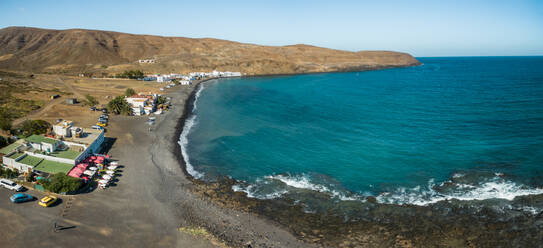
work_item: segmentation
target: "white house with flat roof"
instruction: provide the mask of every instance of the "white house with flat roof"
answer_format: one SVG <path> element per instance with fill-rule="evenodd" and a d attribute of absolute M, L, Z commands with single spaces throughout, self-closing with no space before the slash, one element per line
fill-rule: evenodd
<path fill-rule="evenodd" d="M 89 129 L 83 129 L 80 136 L 63 137 L 64 141 L 39 135 L 35 135 L 22 139 L 11 145 L 0 150 L 4 155 L 1 162 L 6 166 L 10 168 L 25 172 L 35 170 L 51 173 L 64 172 L 89 156 L 100 151 L 102 145 L 105 139 L 103 130 Z"/>

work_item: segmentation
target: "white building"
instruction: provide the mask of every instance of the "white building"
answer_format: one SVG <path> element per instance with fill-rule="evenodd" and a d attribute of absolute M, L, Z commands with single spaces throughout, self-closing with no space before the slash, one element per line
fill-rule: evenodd
<path fill-rule="evenodd" d="M 137 95 L 125 98 L 127 102 L 131 105 L 132 109 L 132 114 L 137 116 L 147 114 L 147 115 L 155 111 L 156 107 L 156 100 L 158 96 L 157 94 L 152 94 L 154 95 Z"/>
<path fill-rule="evenodd" d="M 154 63 L 157 61 L 154 59 L 142 59 L 138 60 L 138 63 Z"/>
<path fill-rule="evenodd" d="M 73 122 L 64 120 L 56 125 L 53 126 L 53 132 L 57 135 L 67 137 L 71 137 L 72 132 L 71 131 L 71 130 L 73 126 Z"/>
<path fill-rule="evenodd" d="M 9 151 L 2 151 L 6 154 L 2 157 L 2 161 L 8 168 L 16 169 L 22 172 L 40 171 L 50 173 L 57 173 L 48 171 L 47 167 L 62 167 L 65 172 L 69 171 L 72 167 L 86 158 L 90 155 L 99 152 L 104 139 L 104 131 L 92 129 L 81 129 L 83 134 L 79 137 L 67 137 L 63 140 L 54 139 L 39 135 L 33 135 L 23 140 L 17 141 L 17 145 L 11 147 Z"/>

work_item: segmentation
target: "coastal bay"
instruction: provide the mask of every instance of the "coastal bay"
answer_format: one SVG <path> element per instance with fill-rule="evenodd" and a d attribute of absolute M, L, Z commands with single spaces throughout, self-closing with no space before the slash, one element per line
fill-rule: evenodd
<path fill-rule="evenodd" d="M 364 246 L 392 245 L 404 242 L 420 245 L 450 245 L 468 242 L 484 247 L 507 244 L 513 240 L 529 246 L 541 238 L 537 221 L 540 216 L 542 189 L 537 180 L 540 157 L 532 148 L 539 140 L 528 134 L 539 135 L 537 97 L 533 99 L 541 89 L 537 79 L 539 58 L 436 58 L 426 59 L 423 67 L 373 72 L 269 78 L 230 79 L 208 84 L 197 104 L 197 118 L 189 120 L 195 136 L 188 135 L 187 153 L 200 193 L 226 206 L 257 213 L 282 224 L 302 239 L 327 246 L 338 246 L 344 242 Z M 326 155 L 325 148 L 312 149 L 323 137 L 299 130 L 317 129 L 333 137 L 340 129 L 342 138 L 356 140 L 365 133 L 356 131 L 357 137 L 347 138 L 357 128 L 330 128 L 318 127 L 318 117 L 323 116 L 326 123 L 352 116 L 359 118 L 354 110 L 351 114 L 341 114 L 341 100 L 329 100 L 337 91 L 362 96 L 371 103 L 349 104 L 347 110 L 388 99 L 379 95 L 383 91 L 403 109 L 410 124 L 405 123 L 397 134 L 375 136 L 377 141 L 401 144 L 386 154 L 411 149 L 404 156 L 382 164 L 377 156 L 368 165 L 352 156 L 341 156 L 347 148 L 332 154 L 329 160 L 333 165 L 339 158 L 341 167 L 350 162 L 341 159 L 348 158 L 362 171 L 372 167 L 376 172 L 366 174 L 355 184 L 344 180 L 341 173 L 357 173 L 346 168 L 315 166 L 315 159 L 324 157 L 303 155 L 309 151 Z M 385 100 L 386 109 L 373 108 L 357 112 L 375 116 L 368 123 L 383 122 L 397 128 L 402 112 L 398 112 Z M 366 183 L 381 186 L 369 180 L 380 180 L 379 165 L 392 166 L 396 160 L 402 164 L 387 173 L 390 187 L 375 188 L 373 193 L 352 192 Z M 526 71 L 522 83 L 503 76 L 507 72 L 496 69 L 506 65 L 506 61 L 531 64 L 509 69 Z M 456 96 L 454 88 L 462 89 L 458 93 L 466 96 L 470 90 L 493 89 L 484 95 L 471 97 L 477 104 L 470 105 Z M 378 132 L 384 125 L 371 126 L 363 120 L 342 122 L 342 126 L 365 125 L 365 131 Z M 409 105 L 413 95 L 438 99 L 440 103 L 423 102 L 429 106 Z M 357 144 L 377 155 L 384 148 L 365 138 L 363 144 Z M 517 228 L 524 230 L 500 240 L 495 228 L 504 232 Z M 516 131 L 502 132 L 511 121 L 519 121 Z M 326 150 L 343 143 L 337 137 L 327 142 Z M 320 173 L 334 176 L 316 178 L 307 176 L 320 168 Z M 472 118 L 499 118 L 501 122 L 476 121 Z M 470 144 L 473 139 L 481 139 L 494 145 Z M 335 78 L 356 82 L 354 88 L 339 82 Z M 508 156 L 522 156 L 523 162 L 503 162 L 516 159 Z M 301 116 L 309 117 L 311 126 L 305 127 Z M 288 153 L 290 145 L 286 140 L 295 145 L 296 154 Z M 488 159 L 495 162 L 481 162 L 481 152 Z M 289 164 L 289 157 L 305 157 Z M 419 156 L 416 145 L 426 145 Z M 265 153 L 269 148 L 281 155 L 274 158 L 274 153 Z M 476 115 L 483 112 L 500 112 L 497 116 L 490 114 Z M 297 133 L 306 134 L 305 138 L 292 138 Z M 394 80 L 400 78 L 400 85 L 390 85 Z M 438 134 L 439 127 L 445 127 L 445 134 Z M 509 142 L 503 139 L 509 135 L 516 137 Z M 334 111 L 325 111 L 331 101 Z M 432 130 L 427 133 L 408 129 Z M 437 238 L 447 232 L 448 239 Z M 517 142 L 519 137 L 526 137 L 525 142 Z M 479 127 L 487 123 L 492 123 L 492 127 Z M 493 151 L 502 147 L 508 147 L 501 152 Z M 427 231 L 436 224 L 441 228 Z M 479 108 L 460 109 L 467 105 Z M 379 113 L 390 117 L 381 120 Z M 448 148 L 431 150 L 431 146 Z M 406 163 L 408 157 L 413 160 L 413 164 Z M 460 105 L 454 109 L 455 98 Z M 467 141 L 457 141 L 462 137 L 467 137 Z M 444 136 L 453 138 L 446 143 Z M 479 82 L 479 74 L 486 76 Z M 472 232 L 477 238 L 466 236 Z M 308 98 L 304 92 L 313 92 Z M 412 107 L 416 112 L 407 112 Z"/>

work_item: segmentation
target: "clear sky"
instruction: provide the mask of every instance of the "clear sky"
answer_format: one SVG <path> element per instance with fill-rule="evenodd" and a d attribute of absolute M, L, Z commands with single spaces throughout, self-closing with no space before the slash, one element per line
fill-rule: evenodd
<path fill-rule="evenodd" d="M 27 26 L 56 29 L 79 28 L 109 30 L 129 33 L 192 37 L 210 37 L 266 45 L 284 45 L 302 43 L 352 51 L 365 50 L 391 50 L 408 52 L 416 56 L 456 56 L 543 55 L 543 0 L 517 0 L 503 1 L 499 0 L 463 1 L 429 0 L 395 1 L 389 0 L 359 1 L 308 1 L 283 0 L 265 1 L 252 0 L 248 1 L 206 1 L 202 0 L 184 1 L 147 1 L 133 0 L 129 1 L 99 0 L 86 1 L 66 0 L 49 1 L 43 0 L 0 0 L 0 28 L 11 26 Z"/>

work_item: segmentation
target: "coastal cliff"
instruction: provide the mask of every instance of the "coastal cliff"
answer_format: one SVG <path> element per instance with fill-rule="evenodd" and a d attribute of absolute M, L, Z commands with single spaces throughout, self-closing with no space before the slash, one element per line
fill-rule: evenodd
<path fill-rule="evenodd" d="M 9 27 L 0 30 L 0 68 L 10 70 L 57 73 L 92 73 L 99 74 L 116 73 L 126 70 L 141 70 L 147 73 L 162 73 L 218 70 L 223 71 L 240 71 L 249 75 L 265 75 L 368 70 L 418 65 L 421 63 L 409 54 L 389 51 L 365 51 L 353 52 L 323 48 L 303 44 L 287 46 L 264 46 L 207 38 L 161 37 L 163 36 L 138 35 L 106 31 L 77 29 L 61 30 L 54 30 L 23 27 Z M 141 59 L 154 59 L 154 63 L 137 63 Z"/>

